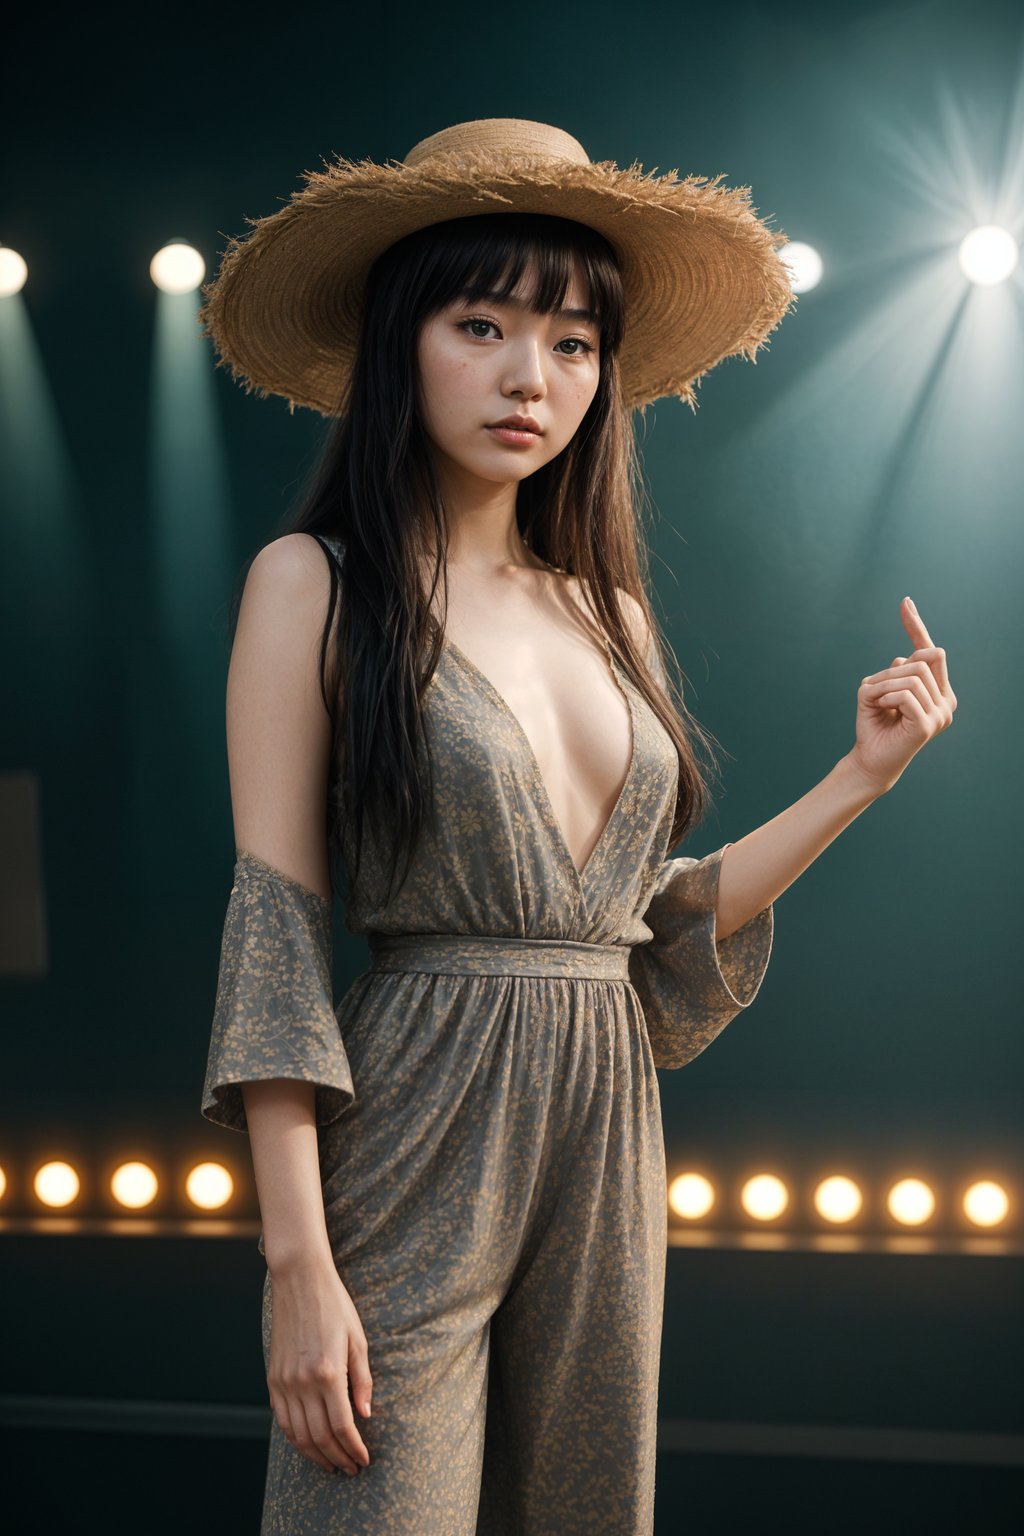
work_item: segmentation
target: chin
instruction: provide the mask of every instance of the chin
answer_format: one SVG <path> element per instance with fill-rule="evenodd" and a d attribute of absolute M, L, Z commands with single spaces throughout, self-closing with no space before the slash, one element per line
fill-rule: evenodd
<path fill-rule="evenodd" d="M 466 472 L 473 474 L 481 479 L 497 483 L 506 483 L 523 480 L 536 471 L 546 459 L 538 462 L 531 453 L 527 462 L 527 454 L 516 455 L 510 454 L 499 446 L 496 451 L 471 461 L 467 459 L 459 461 Z"/>

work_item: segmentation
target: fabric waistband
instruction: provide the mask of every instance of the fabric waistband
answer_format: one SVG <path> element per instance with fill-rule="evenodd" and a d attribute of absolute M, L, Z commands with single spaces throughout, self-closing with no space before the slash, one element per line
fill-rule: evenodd
<path fill-rule="evenodd" d="M 629 980 L 630 945 L 462 934 L 374 934 L 369 937 L 371 971 L 503 976 L 508 975 L 615 980 Z"/>

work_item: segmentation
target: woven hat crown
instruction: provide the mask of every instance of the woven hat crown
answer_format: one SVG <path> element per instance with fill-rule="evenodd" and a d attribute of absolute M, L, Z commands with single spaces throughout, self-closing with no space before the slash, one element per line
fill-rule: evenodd
<path fill-rule="evenodd" d="M 473 155 L 482 153 L 510 159 L 523 158 L 547 158 L 585 164 L 592 163 L 580 142 L 567 132 L 552 125 L 514 118 L 491 118 L 462 123 L 440 130 L 415 144 L 402 161 L 405 167 L 414 168 L 441 156 L 468 152 Z"/>

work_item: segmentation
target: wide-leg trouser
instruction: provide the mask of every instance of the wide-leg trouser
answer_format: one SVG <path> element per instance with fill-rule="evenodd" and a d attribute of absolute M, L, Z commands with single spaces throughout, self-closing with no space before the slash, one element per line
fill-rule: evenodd
<path fill-rule="evenodd" d="M 513 964 L 532 964 L 510 940 L 500 974 L 370 971 L 353 983 L 339 1016 L 356 1086 L 356 1102 L 320 1136 L 326 1220 L 336 1264 L 366 1332 L 373 1385 L 372 1417 L 355 1417 L 371 1461 L 354 1476 L 327 1473 L 289 1443 L 273 1422 L 260 1536 L 652 1536 L 658 1381 L 666 1250 L 665 1162 L 657 1079 L 639 1001 L 626 980 L 578 974 L 580 951 L 607 947 L 570 945 L 577 974 L 507 974 Z M 264 1284 L 263 1347 L 269 1365 L 274 1289 L 269 1273 Z M 541 964 L 556 967 L 559 946 L 547 946 Z"/>

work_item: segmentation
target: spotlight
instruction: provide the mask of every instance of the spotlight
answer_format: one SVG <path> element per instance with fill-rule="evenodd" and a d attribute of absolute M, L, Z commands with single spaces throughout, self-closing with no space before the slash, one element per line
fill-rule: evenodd
<path fill-rule="evenodd" d="M 27 264 L 18 252 L 0 244 L 0 297 L 13 296 L 21 291 L 27 279 Z"/>
<path fill-rule="evenodd" d="M 34 1192 L 41 1203 L 51 1208 L 62 1208 L 72 1204 L 79 1194 L 80 1180 L 74 1168 L 62 1161 L 53 1161 L 42 1166 L 37 1170 L 33 1182 Z"/>
<path fill-rule="evenodd" d="M 203 259 L 195 247 L 185 241 L 172 241 L 156 252 L 150 263 L 150 275 L 155 285 L 163 292 L 171 294 L 180 294 L 192 292 L 198 288 L 204 278 L 206 269 Z"/>
<path fill-rule="evenodd" d="M 779 249 L 779 256 L 789 269 L 791 276 L 791 288 L 794 293 L 805 292 L 817 286 L 823 276 L 823 262 L 817 250 L 809 244 L 802 242 L 790 242 Z"/>
<path fill-rule="evenodd" d="M 752 1177 L 743 1185 L 741 1193 L 741 1204 L 747 1215 L 757 1220 L 772 1220 L 781 1215 L 788 1207 L 789 1197 L 786 1187 L 782 1180 L 772 1174 L 763 1174 Z"/>
<path fill-rule="evenodd" d="M 186 1179 L 186 1193 L 194 1205 L 204 1210 L 217 1210 L 227 1204 L 234 1191 L 234 1182 L 228 1170 L 218 1163 L 208 1162 L 194 1166 L 189 1172 Z"/>
<path fill-rule="evenodd" d="M 831 1223 L 843 1223 L 851 1220 L 860 1213 L 863 1203 L 863 1197 L 857 1184 L 847 1176 L 835 1175 L 823 1180 L 816 1188 L 813 1196 L 815 1209 L 823 1219 Z"/>
<path fill-rule="evenodd" d="M 930 1187 L 920 1179 L 907 1178 L 898 1182 L 890 1189 L 887 1199 L 887 1207 L 890 1214 L 895 1220 L 906 1226 L 918 1226 L 929 1220 L 934 1213 L 936 1205 L 935 1195 Z"/>
<path fill-rule="evenodd" d="M 147 1164 L 137 1161 L 120 1165 L 114 1172 L 111 1178 L 111 1191 L 117 1203 L 130 1209 L 140 1209 L 151 1204 L 157 1193 L 158 1181 L 154 1172 Z"/>
<path fill-rule="evenodd" d="M 978 1227 L 993 1227 L 1004 1221 L 1009 1209 L 1009 1200 L 1004 1188 L 992 1181 L 979 1181 L 968 1188 L 963 1197 L 963 1210 L 968 1219 Z"/>
<path fill-rule="evenodd" d="M 707 1215 L 715 1203 L 715 1193 L 712 1185 L 704 1176 L 696 1173 L 685 1173 L 674 1178 L 669 1186 L 668 1197 L 670 1208 L 676 1214 L 690 1220 L 699 1219 Z"/>
<path fill-rule="evenodd" d="M 1013 234 L 997 225 L 975 227 L 963 240 L 959 248 L 959 262 L 961 269 L 970 281 L 978 285 L 991 286 L 1001 282 L 1014 271 L 1018 263 L 1018 246 Z"/>

